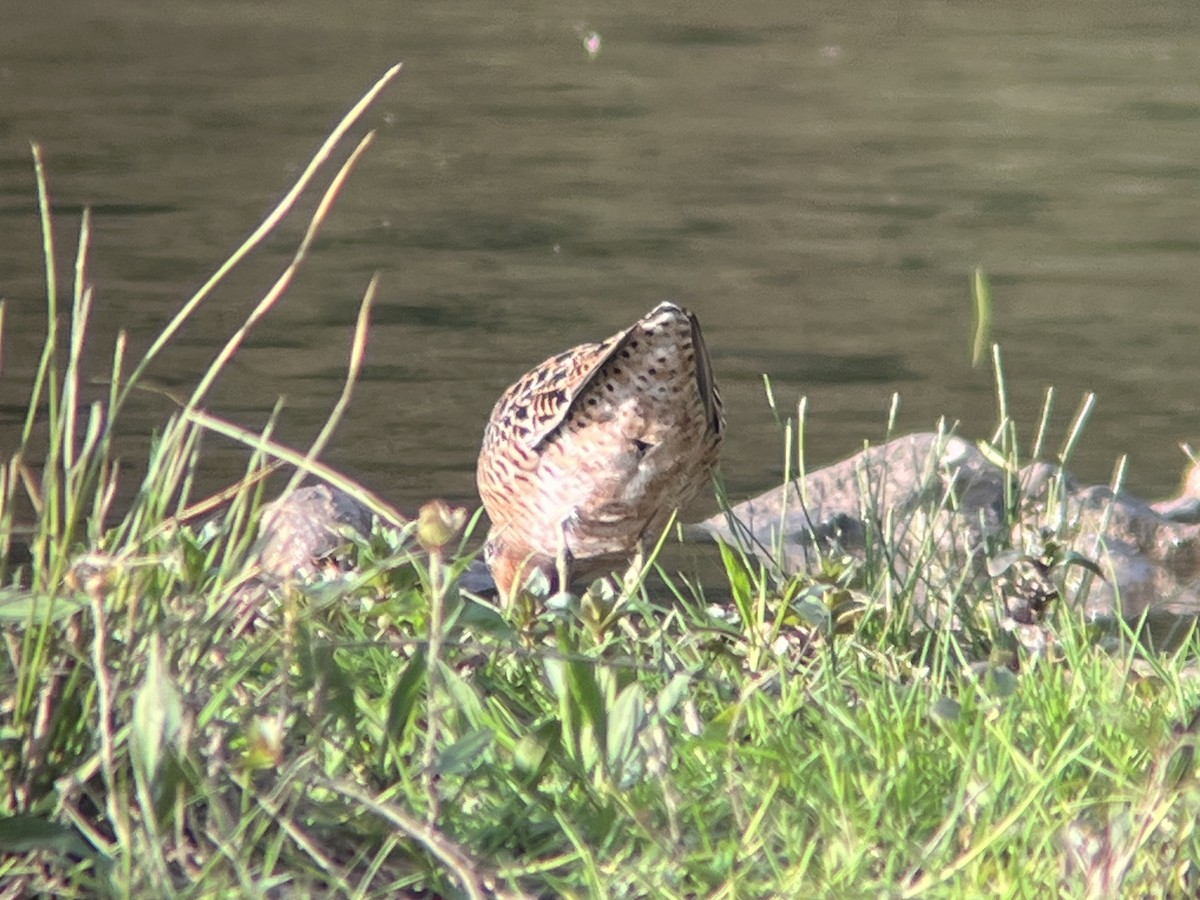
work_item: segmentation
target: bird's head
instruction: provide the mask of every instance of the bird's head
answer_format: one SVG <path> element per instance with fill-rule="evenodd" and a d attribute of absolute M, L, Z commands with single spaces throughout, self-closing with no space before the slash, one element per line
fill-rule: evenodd
<path fill-rule="evenodd" d="M 512 601 L 517 591 L 529 584 L 530 579 L 540 573 L 547 580 L 550 595 L 557 590 L 557 567 L 554 559 L 496 533 L 494 528 L 485 542 L 483 556 L 498 590 L 502 602 L 506 605 Z"/>

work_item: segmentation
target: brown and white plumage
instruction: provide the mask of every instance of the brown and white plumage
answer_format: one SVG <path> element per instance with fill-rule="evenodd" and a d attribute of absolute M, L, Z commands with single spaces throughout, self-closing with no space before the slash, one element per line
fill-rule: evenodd
<path fill-rule="evenodd" d="M 634 324 L 600 343 L 584 344 L 548 359 L 509 387 L 498 401 L 487 424 L 477 470 L 478 487 L 492 524 L 484 554 L 503 597 L 508 597 L 534 569 L 553 577 L 561 555 L 574 576 L 597 571 L 628 559 L 646 539 L 656 537 L 674 512 L 707 484 L 716 465 L 724 427 L 722 406 L 697 320 L 689 311 L 672 303 L 662 303 Z"/>

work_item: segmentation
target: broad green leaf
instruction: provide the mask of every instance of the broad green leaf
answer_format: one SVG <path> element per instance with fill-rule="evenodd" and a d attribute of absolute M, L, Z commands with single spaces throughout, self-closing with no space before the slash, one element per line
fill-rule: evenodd
<path fill-rule="evenodd" d="M 957 701 L 948 697 L 942 697 L 934 703 L 931 709 L 931 715 L 936 719 L 945 722 L 954 722 L 959 720 L 962 710 L 961 704 Z"/>
<path fill-rule="evenodd" d="M 469 727 L 474 728 L 487 727 L 489 718 L 483 707 L 475 688 L 461 677 L 458 673 L 443 662 L 439 661 L 439 677 L 449 692 L 454 702 L 454 707 L 464 718 Z"/>
<path fill-rule="evenodd" d="M 490 747 L 494 741 L 493 731 L 486 728 L 479 728 L 469 731 L 439 755 L 436 761 L 435 768 L 438 774 L 445 776 L 463 774 L 473 769 L 480 764 L 484 751 Z"/>
<path fill-rule="evenodd" d="M 40 595 L 19 588 L 10 587 L 0 589 L 0 622 L 26 622 L 57 621 L 68 617 L 86 608 L 87 603 L 71 597 Z"/>
<path fill-rule="evenodd" d="M 606 743 L 607 722 L 603 695 L 596 678 L 594 664 L 589 660 L 569 659 L 566 663 L 567 682 L 573 702 L 582 713 L 584 720 L 592 729 L 598 743 L 603 747 Z"/>
<path fill-rule="evenodd" d="M 147 784 L 151 783 L 159 770 L 165 748 L 177 738 L 181 727 L 182 713 L 182 702 L 176 687 L 166 671 L 161 642 L 157 635 L 152 638 L 149 658 L 145 678 L 134 699 L 132 723 L 131 748 L 135 768 Z"/>
<path fill-rule="evenodd" d="M 546 658 L 542 664 L 548 682 L 558 703 L 558 710 L 562 731 L 566 737 L 569 751 L 577 749 L 577 717 L 574 712 L 567 676 L 565 660 L 559 658 Z"/>
<path fill-rule="evenodd" d="M 511 625 L 501 616 L 495 610 L 467 598 L 461 605 L 462 611 L 458 619 L 458 626 L 464 630 L 468 629 L 476 633 L 493 637 L 503 640 L 515 640 L 515 632 Z"/>
<path fill-rule="evenodd" d="M 1009 669 L 1003 666 L 991 666 L 984 679 L 984 684 L 989 693 L 995 697 L 1004 698 L 1012 696 L 1016 691 L 1019 685 L 1019 681 L 1016 675 Z"/>
<path fill-rule="evenodd" d="M 548 657 L 543 660 L 543 669 L 551 689 L 557 699 L 562 700 L 567 696 L 567 689 L 565 663 L 561 658 Z"/>
<path fill-rule="evenodd" d="M 734 602 L 744 625 L 754 625 L 752 577 L 743 558 L 733 547 L 718 539 L 718 545 Z"/>
<path fill-rule="evenodd" d="M 676 674 L 658 694 L 656 701 L 656 708 L 659 715 L 665 716 L 671 713 L 686 693 L 691 684 L 691 675 L 685 671 Z"/>
<path fill-rule="evenodd" d="M 550 752 L 561 739 L 561 724 L 555 720 L 544 723 L 535 730 L 519 739 L 513 749 L 514 762 L 518 771 L 528 777 L 527 786 L 532 786 L 541 776 L 550 757 Z"/>
<path fill-rule="evenodd" d="M 632 682 L 621 691 L 608 713 L 606 756 L 610 771 L 617 776 L 631 754 L 638 734 L 645 722 L 645 698 L 640 685 L 636 682 Z"/>
<path fill-rule="evenodd" d="M 427 669 L 427 656 L 424 648 L 420 648 L 414 653 L 397 682 L 389 700 L 386 724 L 386 732 L 390 740 L 398 744 L 402 741 L 422 686 L 424 685 Z"/>
<path fill-rule="evenodd" d="M 575 736 L 578 749 L 578 759 L 584 771 L 595 774 L 598 768 L 605 763 L 605 749 L 597 735 L 596 730 L 590 722 L 584 721 L 579 728 Z"/>
<path fill-rule="evenodd" d="M 616 699 L 619 687 L 619 683 L 616 671 L 613 667 L 597 663 L 591 665 L 591 669 L 594 674 L 597 687 L 600 693 L 602 708 L 606 710 L 612 706 Z"/>
<path fill-rule="evenodd" d="M 832 623 L 832 618 L 830 610 L 824 603 L 820 603 L 809 600 L 797 600 L 792 605 L 792 610 L 805 625 L 827 631 Z"/>

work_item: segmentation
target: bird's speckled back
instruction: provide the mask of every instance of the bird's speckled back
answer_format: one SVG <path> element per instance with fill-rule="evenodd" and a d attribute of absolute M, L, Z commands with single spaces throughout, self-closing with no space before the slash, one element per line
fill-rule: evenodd
<path fill-rule="evenodd" d="M 549 359 L 514 383 L 497 402 L 485 432 L 477 473 L 480 493 L 492 522 L 487 555 L 499 588 L 507 595 L 534 567 L 551 574 L 561 553 L 575 575 L 602 569 L 630 556 L 644 539 L 655 537 L 672 513 L 708 482 L 718 459 L 724 424 L 720 398 L 699 326 L 693 314 L 673 303 L 662 303 L 632 326 L 600 343 L 583 344 Z"/>

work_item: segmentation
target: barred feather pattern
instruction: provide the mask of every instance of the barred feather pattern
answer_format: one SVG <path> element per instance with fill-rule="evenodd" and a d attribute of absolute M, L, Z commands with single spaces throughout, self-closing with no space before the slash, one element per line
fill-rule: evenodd
<path fill-rule="evenodd" d="M 478 487 L 492 525 L 484 552 L 502 595 L 508 597 L 535 568 L 553 579 L 561 557 L 574 577 L 596 572 L 628 560 L 643 542 L 657 537 L 673 512 L 689 501 L 713 476 L 725 427 L 721 401 L 697 318 L 675 303 L 662 303 L 630 327 L 601 342 L 583 344 L 548 359 L 510 386 L 495 405 L 485 432 L 477 469 Z"/>

